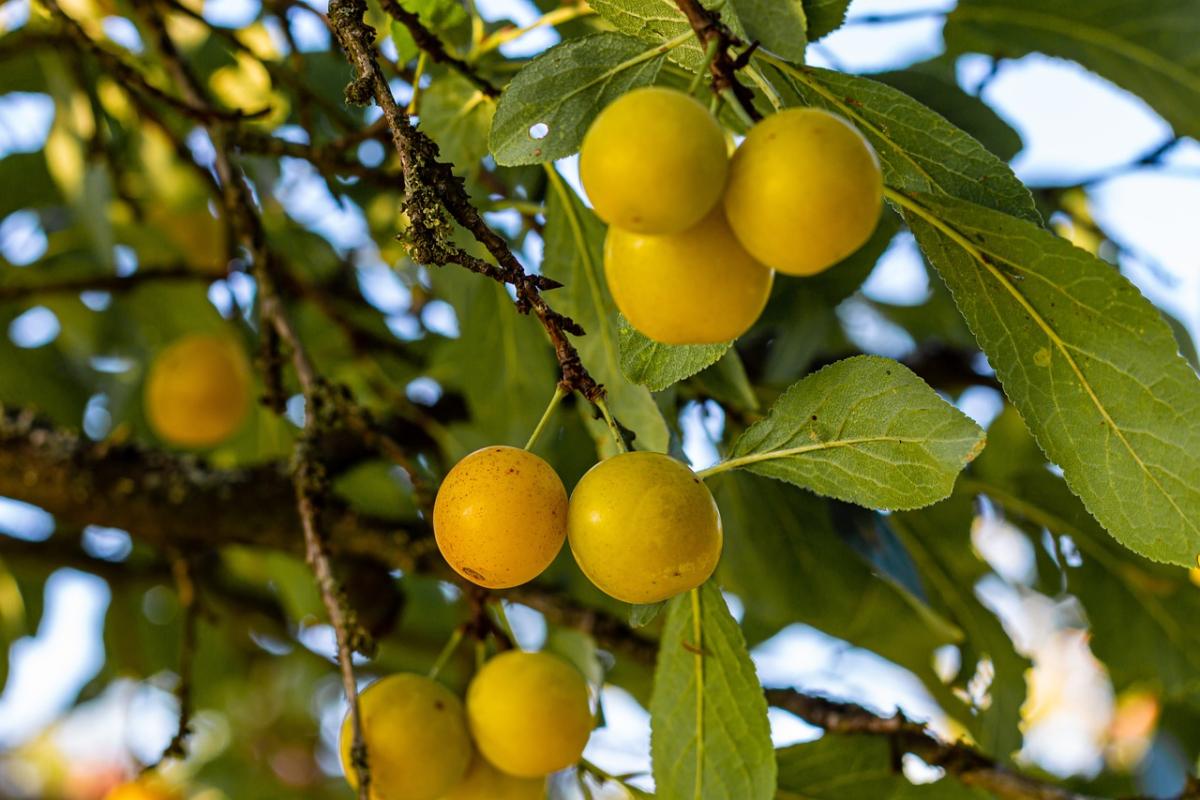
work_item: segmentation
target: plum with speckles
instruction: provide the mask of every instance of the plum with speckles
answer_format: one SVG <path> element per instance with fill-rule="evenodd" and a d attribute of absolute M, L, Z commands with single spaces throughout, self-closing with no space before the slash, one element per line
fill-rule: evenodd
<path fill-rule="evenodd" d="M 506 446 L 490 446 L 466 456 L 448 473 L 437 494 L 433 517 L 435 539 L 444 558 L 456 572 L 477 585 L 495 589 L 516 586 L 532 580 L 551 563 L 561 548 L 566 534 L 567 494 L 560 478 L 548 463 L 529 451 Z"/>

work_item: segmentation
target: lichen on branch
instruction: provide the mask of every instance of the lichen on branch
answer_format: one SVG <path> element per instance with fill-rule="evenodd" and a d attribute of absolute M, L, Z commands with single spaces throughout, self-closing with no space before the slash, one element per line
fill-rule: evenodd
<path fill-rule="evenodd" d="M 384 114 L 404 173 L 406 192 L 404 207 L 410 226 L 403 238 L 414 261 L 421 264 L 437 266 L 456 264 L 497 281 L 512 285 L 516 291 L 516 308 L 522 313 L 532 313 L 539 319 L 553 345 L 560 367 L 564 389 L 578 391 L 591 402 L 603 398 L 603 388 L 590 375 L 566 334 L 581 336 L 586 333 L 574 320 L 554 310 L 540 294 L 560 284 L 544 276 L 527 273 L 503 237 L 490 228 L 468 196 L 462 179 L 453 174 L 452 165 L 439 160 L 438 144 L 412 124 L 404 110 L 399 107 L 374 52 L 375 30 L 363 21 L 367 6 L 363 0 L 332 0 L 328 18 L 340 44 L 354 68 L 356 77 L 346 88 L 347 101 L 364 106 L 374 99 Z M 472 255 L 453 241 L 454 223 L 465 229 L 493 258 L 495 263 Z"/>

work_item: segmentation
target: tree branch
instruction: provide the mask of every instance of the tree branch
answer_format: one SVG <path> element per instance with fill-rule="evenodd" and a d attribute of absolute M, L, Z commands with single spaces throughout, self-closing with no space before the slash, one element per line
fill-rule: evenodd
<path fill-rule="evenodd" d="M 183 615 L 178 677 L 178 685 L 175 692 L 179 705 L 179 716 L 176 732 L 165 749 L 160 760 L 168 758 L 183 758 L 187 755 L 186 746 L 191 733 L 191 719 L 193 711 L 192 670 L 196 645 L 196 632 L 199 609 L 199 600 L 190 562 L 176 551 L 171 558 L 171 567 Z"/>
<path fill-rule="evenodd" d="M 380 0 L 382 8 L 403 25 L 409 32 L 417 46 L 427 54 L 434 62 L 444 64 L 463 76 L 487 96 L 494 99 L 500 96 L 501 90 L 483 76 L 467 62 L 448 52 L 440 38 L 423 25 L 419 15 L 404 8 L 398 0 Z"/>
<path fill-rule="evenodd" d="M 315 452 L 315 443 L 336 420 L 331 415 L 327 384 L 317 373 L 278 293 L 276 282 L 284 273 L 266 242 L 265 233 L 245 177 L 233 165 L 233 147 L 225 130 L 210 123 L 207 127 L 216 149 L 216 166 L 223 190 L 224 215 L 233 222 L 246 249 L 251 253 L 258 292 L 259 316 L 264 330 L 271 330 L 278 343 L 287 347 L 305 400 L 304 430 L 296 443 L 293 459 L 292 482 L 305 545 L 305 556 L 315 576 L 321 597 L 335 633 L 338 662 L 352 730 L 351 758 L 359 800 L 371 800 L 371 775 L 352 657 L 355 649 L 367 649 L 368 637 L 354 622 L 332 568 L 328 546 L 321 526 L 320 511 L 328 494 L 324 470 Z M 191 103 L 211 108 L 202 88 L 175 46 L 154 3 L 145 1 L 144 15 L 154 34 L 156 45 L 167 66 Z M 269 384 L 278 388 L 279 379 L 274 358 L 264 359 Z M 278 397 L 272 397 L 272 406 L 279 409 Z"/>
<path fill-rule="evenodd" d="M 160 550 L 207 550 L 238 544 L 295 553 L 302 553 L 299 516 L 286 464 L 272 463 L 237 469 L 214 469 L 197 456 L 171 454 L 130 444 L 91 441 L 80 435 L 51 426 L 31 412 L 0 407 L 0 495 L 37 505 L 55 515 L 62 525 L 81 527 L 94 524 L 121 529 Z M 399 569 L 432 572 L 437 560 L 436 547 L 425 531 L 361 516 L 335 500 L 326 500 L 319 512 L 321 527 L 329 532 L 330 550 L 339 555 L 368 557 Z"/>
<path fill-rule="evenodd" d="M 909 720 L 900 712 L 890 717 L 882 717 L 859 705 L 839 702 L 789 689 L 765 689 L 767 700 L 770 705 L 789 711 L 809 723 L 834 734 L 860 734 L 884 736 L 894 742 L 899 751 L 914 754 L 930 765 L 941 767 L 964 784 L 986 790 L 1005 800 L 1088 800 L 1085 796 L 1024 775 L 961 743 L 947 743 L 935 737 L 925 725 Z"/>
<path fill-rule="evenodd" d="M 210 274 L 182 265 L 173 265 L 159 268 L 146 267 L 128 276 L 106 275 L 75 277 L 52 281 L 0 286 L 0 303 L 23 300 L 33 296 L 60 294 L 75 294 L 87 291 L 100 291 L 118 293 L 130 291 L 147 283 L 160 282 L 215 280 L 220 277 L 217 273 Z"/>
<path fill-rule="evenodd" d="M 332 0 L 328 15 L 338 40 L 354 68 L 357 78 L 346 88 L 347 101 L 364 106 L 374 98 L 388 123 L 404 174 L 407 194 L 404 207 L 410 222 L 408 242 L 411 257 L 419 264 L 442 266 L 454 263 L 500 282 L 511 284 L 517 292 L 516 307 L 523 313 L 533 312 L 542 324 L 555 349 L 565 389 L 579 391 L 591 402 L 603 397 L 603 389 L 588 373 L 567 334 L 584 335 L 582 327 L 553 309 L 541 296 L 541 291 L 559 287 L 556 281 L 526 272 L 503 238 L 489 227 L 470 200 L 461 178 L 454 175 L 450 165 L 438 160 L 438 145 L 414 126 L 397 104 L 373 51 L 374 30 L 362 20 L 367 7 L 362 0 Z M 463 227 L 490 253 L 496 263 L 472 256 L 452 241 L 454 222 Z"/>

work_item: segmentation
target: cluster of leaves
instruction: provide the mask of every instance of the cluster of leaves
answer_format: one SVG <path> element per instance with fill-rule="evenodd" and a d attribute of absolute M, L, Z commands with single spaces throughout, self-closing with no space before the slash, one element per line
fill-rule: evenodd
<path fill-rule="evenodd" d="M 1006 765 L 1018 749 L 1027 660 L 974 589 L 992 570 L 971 545 L 971 525 L 981 499 L 1016 524 L 1038 555 L 1036 576 L 1016 589 L 1078 599 L 1116 691 L 1149 690 L 1163 708 L 1154 753 L 1196 755 L 1200 696 L 1200 593 L 1187 572 L 1200 554 L 1200 381 L 1181 353 L 1195 350 L 1112 264 L 1061 239 L 1043 225 L 1066 193 L 1029 193 L 1005 163 L 1021 146 L 1016 133 L 954 81 L 954 55 L 970 51 L 1011 58 L 1035 51 L 1071 58 L 1147 100 L 1183 137 L 1200 132 L 1200 3 L 1190 0 L 1146 4 L 965 0 L 946 19 L 947 56 L 871 79 L 803 65 L 805 46 L 841 26 L 849 0 L 725 0 L 720 17 L 736 37 L 763 45 L 740 72 L 760 113 L 795 104 L 825 108 L 853 121 L 882 160 L 889 207 L 874 238 L 820 278 L 779 280 L 763 319 L 736 344 L 674 348 L 649 341 L 620 320 L 601 275 L 604 228 L 552 162 L 574 155 L 590 122 L 605 104 L 632 88 L 655 83 L 687 89 L 705 54 L 674 0 L 592 0 L 590 9 L 536 0 L 563 40 L 530 60 L 503 55 L 514 26 L 483 22 L 454 0 L 402 2 L 458 61 L 426 55 L 385 3 L 370 10 L 393 82 L 410 88 L 430 78 L 411 103 L 420 124 L 527 266 L 563 284 L 545 299 L 588 331 L 574 340 L 587 371 L 606 388 L 608 406 L 639 448 L 682 454 L 681 415 L 698 404 L 721 413 L 720 464 L 707 471 L 725 521 L 726 550 L 715 579 L 657 614 L 600 598 L 565 555 L 536 585 L 545 596 L 638 623 L 622 635 L 659 642 L 657 666 L 622 656 L 602 661 L 593 638 L 552 622 L 546 644 L 643 701 L 651 711 L 654 780 L 662 798 L 985 796 L 952 778 L 922 789 L 897 776 L 888 742 L 830 734 L 819 742 L 773 751 L 764 696 L 747 649 L 794 623 L 805 623 L 908 668 L 979 748 Z M 233 142 L 285 280 L 280 288 L 318 370 L 396 432 L 422 474 L 410 474 L 344 443 L 328 459 L 336 494 L 360 513 L 411 532 L 423 528 L 419 490 L 467 452 L 489 443 L 521 444 L 535 426 L 560 376 L 538 321 L 518 314 L 505 287 L 452 266 L 432 271 L 410 261 L 403 245 L 402 177 L 385 125 L 342 99 L 353 72 L 317 14 L 287 2 L 264 2 L 257 17 L 238 29 L 210 25 L 181 0 L 167 19 L 191 70 L 223 106 L 253 113 L 211 123 L 128 80 L 36 4 L 26 24 L 0 37 L 0 103 L 35 93 L 55 108 L 46 142 L 0 157 L 0 214 L 46 236 L 46 248 L 30 266 L 0 260 L 0 322 L 7 328 L 36 308 L 52 312 L 60 330 L 44 342 L 0 337 L 0 403 L 31 408 L 96 440 L 131 439 L 156 448 L 140 408 L 144 368 L 158 349 L 188 330 L 233 329 L 253 348 L 256 292 L 210 167 L 213 128 Z M 322 609 L 308 569 L 290 554 L 227 546 L 198 557 L 203 614 L 193 670 L 196 705 L 230 717 L 235 741 L 199 768 L 199 779 L 239 797 L 336 796 L 340 789 L 315 768 L 311 698 L 332 698 L 334 679 L 303 642 Z M 0 544 L 1 643 L 37 628 L 42 583 L 56 566 L 73 565 L 106 577 L 114 595 L 105 626 L 106 661 L 82 700 L 124 675 L 146 677 L 177 668 L 179 625 L 166 553 L 139 545 L 116 562 L 95 557 L 78 531 L 60 530 L 39 546 Z M 379 562 L 342 564 L 351 606 L 379 638 L 368 672 L 426 668 L 469 609 L 432 576 L 391 577 Z M 171 96 L 171 78 L 134 2 L 64 2 L 85 35 Z M 585 401 L 566 402 L 539 448 L 569 484 L 614 446 L 608 426 Z M 938 279 L 918 307 L 888 306 L 856 291 L 895 238 L 911 234 Z M 298 429 L 264 406 L 239 436 L 210 455 L 227 468 L 286 458 Z M 845 302 L 902 328 L 916 344 L 907 363 L 861 354 L 835 310 Z M 1005 407 L 985 433 L 951 403 L 971 387 L 1002 388 Z M 1134 776 L 1114 772 L 1085 788 L 1102 793 L 1135 791 Z M 933 670 L 933 653 L 953 645 L 961 665 L 949 679 Z M 279 767 L 278 754 L 308 753 L 307 769 Z M 21 483 L 0 469 L 0 494 L 21 498 Z M 967 684 L 981 671 L 995 671 L 983 698 Z M 114 17 L 132 23 L 137 42 L 112 34 Z M 740 597 L 744 618 L 733 619 L 720 590 Z M 471 670 L 465 659 L 442 674 L 460 684 Z M 745 128 L 726 107 L 720 118 L 737 134 Z"/>

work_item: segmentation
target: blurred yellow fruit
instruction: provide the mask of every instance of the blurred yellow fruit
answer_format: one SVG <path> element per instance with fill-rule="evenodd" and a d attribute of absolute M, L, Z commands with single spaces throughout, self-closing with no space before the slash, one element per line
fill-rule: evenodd
<path fill-rule="evenodd" d="M 166 786 L 162 781 L 149 778 L 139 778 L 139 779 L 120 784 L 109 791 L 105 796 L 105 800 L 179 800 L 180 794 Z"/>
<path fill-rule="evenodd" d="M 573 665 L 552 653 L 507 651 L 490 660 L 476 675 L 468 690 L 466 704 L 471 733 L 480 752 L 493 766 L 510 775 L 530 778 L 543 776 L 575 764 L 582 755 L 594 724 L 586 681 Z"/>
<path fill-rule="evenodd" d="M 796 108 L 778 112 L 754 126 L 733 156 L 724 203 L 730 225 L 746 249 L 761 262 L 785 274 L 805 276 L 818 273 L 847 257 L 866 242 L 876 227 L 882 208 L 882 174 L 878 160 L 868 141 L 845 119 L 821 110 Z"/>
<path fill-rule="evenodd" d="M 206 334 L 192 334 L 177 340 L 162 351 L 151 365 L 145 387 L 145 414 L 151 426 L 163 440 L 185 447 L 206 447 L 216 445 L 236 433 L 246 419 L 251 403 L 251 374 L 247 357 L 238 345 L 224 337 Z"/>
<path fill-rule="evenodd" d="M 581 179 L 597 214 L 609 224 L 640 233 L 675 233 L 696 225 L 719 201 L 728 169 L 727 145 L 721 126 L 702 104 L 690 96 L 673 89 L 651 87 L 632 90 L 606 107 L 594 120 L 581 146 L 580 167 Z"/>
<path fill-rule="evenodd" d="M 547 462 L 528 451 L 506 446 L 490 446 L 466 456 L 448 473 L 438 492 L 432 517 L 437 544 L 447 562 L 462 576 L 479 585 L 491 588 L 505 588 L 525 583 L 540 574 L 559 553 L 566 534 L 567 495 L 559 476 Z"/>
<path fill-rule="evenodd" d="M 721 554 L 723 539 L 720 515 L 712 495 L 699 477 L 683 463 L 658 453 L 640 451 L 614 455 L 591 468 L 578 483 L 569 501 L 568 532 L 571 549 L 582 571 L 600 589 L 614 598 L 631 603 L 654 603 L 701 585 L 713 573 Z"/>
<path fill-rule="evenodd" d="M 701 223 L 680 233 L 661 235 L 640 234 L 610 227 L 605 244 L 605 275 L 615 303 L 633 327 L 653 340 L 669 344 L 705 344 L 731 341 L 746 332 L 757 319 L 768 300 L 774 273 L 751 257 L 734 236 L 725 219 L 723 210 L 718 204 Z"/>
<path fill-rule="evenodd" d="M 380 679 L 360 694 L 359 700 L 371 779 L 372 800 L 435 800 L 442 797 L 463 779 L 471 758 L 472 748 L 462 705 L 458 697 L 433 680 L 416 674 L 402 673 Z M 357 787 L 357 777 L 351 758 L 353 735 L 351 721 L 348 713 L 341 728 L 339 743 L 342 765 L 350 786 Z"/>
<path fill-rule="evenodd" d="M 524 778 L 508 775 L 498 770 L 478 754 L 473 759 L 467 775 L 461 783 L 441 800 L 543 800 L 546 796 L 546 778 Z"/>

